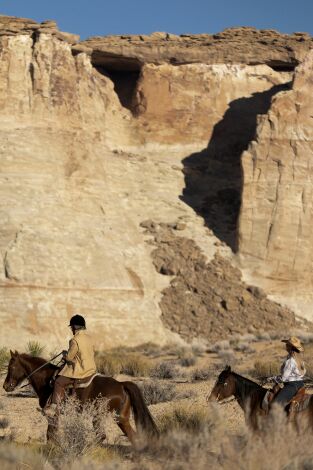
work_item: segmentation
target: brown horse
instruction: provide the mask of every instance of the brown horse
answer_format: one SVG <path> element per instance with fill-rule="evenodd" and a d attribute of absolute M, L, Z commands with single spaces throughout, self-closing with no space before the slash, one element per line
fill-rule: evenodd
<path fill-rule="evenodd" d="M 245 413 L 246 422 L 255 430 L 259 430 L 259 418 L 267 416 L 268 412 L 262 409 L 262 403 L 265 395 L 268 389 L 261 386 L 255 382 L 240 375 L 232 371 L 230 366 L 227 366 L 220 374 L 208 398 L 209 401 L 222 401 L 232 396 L 234 396 L 238 403 Z M 313 428 L 313 395 L 306 395 L 307 402 L 305 408 L 298 407 L 297 403 L 291 402 L 286 408 L 289 419 L 295 420 L 297 425 L 300 424 L 297 416 L 307 419 L 308 424 Z"/>
<path fill-rule="evenodd" d="M 88 387 L 75 389 L 75 392 L 78 399 L 83 404 L 101 397 L 107 399 L 109 411 L 115 412 L 117 424 L 133 445 L 136 439 L 136 434 L 129 422 L 130 416 L 130 410 L 132 409 L 137 429 L 140 429 L 150 437 L 158 436 L 158 430 L 140 391 L 136 384 L 130 381 L 120 382 L 110 377 L 96 376 Z M 44 408 L 52 392 L 51 381 L 58 369 L 58 367 L 40 358 L 11 351 L 11 358 L 8 367 L 8 372 L 3 387 L 6 392 L 12 392 L 24 379 L 28 378 L 38 397 L 40 407 Z M 47 433 L 47 439 L 53 439 L 56 426 L 55 419 L 54 422 L 49 422 Z M 35 370 L 42 367 L 39 371 Z"/>

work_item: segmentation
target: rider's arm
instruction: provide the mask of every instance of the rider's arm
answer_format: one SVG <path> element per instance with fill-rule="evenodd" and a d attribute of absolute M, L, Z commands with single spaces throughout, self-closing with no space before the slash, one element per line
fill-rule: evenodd
<path fill-rule="evenodd" d="M 76 339 L 71 339 L 69 343 L 69 348 L 65 358 L 66 362 L 73 362 L 77 354 L 78 350 L 78 346 L 76 341 L 74 340 Z"/>
<path fill-rule="evenodd" d="M 291 359 L 292 358 L 290 358 L 285 361 L 285 362 L 283 371 L 281 377 L 281 381 L 284 382 L 288 382 L 290 379 L 291 374 L 293 370 L 294 365 Z"/>

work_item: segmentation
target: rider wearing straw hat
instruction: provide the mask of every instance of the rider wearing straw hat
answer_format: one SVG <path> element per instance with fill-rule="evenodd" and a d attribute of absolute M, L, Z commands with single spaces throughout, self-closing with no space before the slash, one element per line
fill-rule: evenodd
<path fill-rule="evenodd" d="M 296 337 L 293 336 L 288 339 L 281 340 L 286 344 L 287 356 L 281 367 L 281 375 L 271 378 L 275 381 L 282 384 L 282 389 L 276 396 L 273 401 L 274 402 L 279 404 L 282 406 L 286 406 L 292 398 L 304 384 L 303 379 L 306 372 L 303 361 L 301 359 L 300 355 L 304 350 L 300 340 Z"/>

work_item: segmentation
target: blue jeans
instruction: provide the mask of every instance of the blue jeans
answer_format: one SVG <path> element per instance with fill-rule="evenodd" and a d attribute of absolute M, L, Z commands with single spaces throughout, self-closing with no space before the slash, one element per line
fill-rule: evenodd
<path fill-rule="evenodd" d="M 304 386 L 304 382 L 302 381 L 295 381 L 293 382 L 288 382 L 284 383 L 284 388 L 279 392 L 275 398 L 274 397 L 273 403 L 276 403 L 282 406 L 286 406 L 293 397 L 298 391 L 298 390 Z"/>

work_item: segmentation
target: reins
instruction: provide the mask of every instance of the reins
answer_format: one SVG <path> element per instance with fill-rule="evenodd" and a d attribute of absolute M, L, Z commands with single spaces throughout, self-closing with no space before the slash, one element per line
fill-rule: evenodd
<path fill-rule="evenodd" d="M 31 377 L 37 372 L 43 368 L 54 360 L 58 357 L 62 355 L 62 352 L 53 357 L 49 360 L 33 371 L 23 380 L 29 380 L 30 376 Z M 25 387 L 31 384 L 29 382 L 25 384 L 24 385 L 19 387 L 20 389 Z"/>

